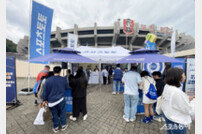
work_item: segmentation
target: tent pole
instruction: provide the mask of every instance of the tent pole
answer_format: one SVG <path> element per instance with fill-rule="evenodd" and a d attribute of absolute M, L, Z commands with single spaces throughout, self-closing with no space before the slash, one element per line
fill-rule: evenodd
<path fill-rule="evenodd" d="M 101 92 L 101 60 L 100 58 L 99 65 L 99 82 L 100 94 Z"/>

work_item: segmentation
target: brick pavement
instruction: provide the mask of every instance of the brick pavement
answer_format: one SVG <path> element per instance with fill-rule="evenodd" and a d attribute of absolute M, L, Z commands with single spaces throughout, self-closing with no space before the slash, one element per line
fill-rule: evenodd
<path fill-rule="evenodd" d="M 88 117 L 86 121 L 83 121 L 81 114 L 78 120 L 74 122 L 69 120 L 69 115 L 67 115 L 67 122 L 69 123 L 69 127 L 64 131 L 60 131 L 59 133 L 70 134 L 162 134 L 166 133 L 165 130 L 159 130 L 164 124 L 164 122 L 159 123 L 159 122 L 154 121 L 154 123 L 148 125 L 141 122 L 141 119 L 145 116 L 141 115 L 137 115 L 137 120 L 133 123 L 127 123 L 122 119 L 123 113 L 123 109 L 124 105 L 123 98 L 123 94 L 115 95 L 111 95 L 112 89 L 112 85 L 103 85 L 100 92 L 99 86 L 92 86 L 88 88 L 87 105 Z M 16 108 L 11 110 L 7 110 L 7 120 L 6 124 L 7 128 L 7 134 L 47 134 L 52 133 L 52 121 L 47 122 L 44 126 L 36 126 L 32 124 L 38 112 L 38 107 L 33 105 L 34 99 L 34 95 L 30 95 L 28 96 L 17 96 L 22 105 Z M 18 80 L 18 90 L 23 87 L 24 83 L 23 80 Z M 195 130 L 194 129 L 195 125 L 194 122 L 191 128 L 191 133 L 194 134 Z"/>

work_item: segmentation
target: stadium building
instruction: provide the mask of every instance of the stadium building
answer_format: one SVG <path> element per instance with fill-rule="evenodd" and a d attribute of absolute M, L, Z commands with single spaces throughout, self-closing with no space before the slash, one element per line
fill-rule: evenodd
<path fill-rule="evenodd" d="M 78 46 L 82 46 L 101 47 L 111 47 L 112 45 L 117 46 L 121 46 L 129 50 L 135 50 L 140 48 L 144 48 L 145 35 L 146 37 L 147 33 L 153 33 L 157 36 L 156 45 L 157 49 L 161 51 L 161 53 L 169 55 L 170 51 L 171 37 L 172 33 L 172 29 L 168 27 L 159 27 L 159 28 L 155 25 L 151 25 L 147 26 L 142 24 L 136 23 L 134 23 L 134 33 L 130 35 L 126 35 L 123 31 L 123 26 L 121 26 L 121 22 L 119 21 L 115 21 L 113 26 L 99 26 L 95 22 L 93 27 L 79 27 L 76 23 L 73 28 L 69 29 L 62 29 L 59 27 L 56 28 L 56 31 L 51 32 L 51 42 L 50 47 L 51 49 L 56 48 L 62 48 L 67 46 L 68 38 L 68 34 L 70 33 L 79 35 L 78 36 Z M 178 31 L 176 31 L 176 57 L 180 57 L 193 56 L 195 55 L 195 39 L 191 36 L 184 33 L 178 33 Z M 17 49 L 18 53 L 22 54 L 27 54 L 28 47 L 28 36 L 25 36 L 23 40 L 22 38 L 18 43 Z"/>

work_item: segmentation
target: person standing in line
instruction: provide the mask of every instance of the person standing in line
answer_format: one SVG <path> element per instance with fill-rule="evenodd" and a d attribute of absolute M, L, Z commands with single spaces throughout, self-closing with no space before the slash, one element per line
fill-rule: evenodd
<path fill-rule="evenodd" d="M 106 69 L 106 67 L 105 67 L 102 72 L 103 80 L 103 84 L 106 85 L 108 75 L 108 71 Z"/>
<path fill-rule="evenodd" d="M 188 97 L 188 95 L 181 90 L 181 83 L 185 81 L 185 75 L 183 71 L 183 69 L 175 68 L 170 68 L 167 72 L 165 77 L 165 81 L 166 85 L 165 84 L 164 90 L 162 94 L 163 100 L 161 105 L 161 109 L 163 113 L 163 115 L 166 121 L 167 134 L 185 134 L 187 133 L 187 129 L 186 127 L 190 125 L 192 121 L 192 117 L 196 116 L 195 115 L 195 113 L 194 106 L 190 104 L 192 103 L 193 97 L 192 96 Z"/>
<path fill-rule="evenodd" d="M 153 100 L 147 97 L 146 94 L 147 94 L 149 90 L 150 84 L 153 84 L 155 87 L 156 83 L 155 80 L 151 77 L 150 76 L 148 72 L 147 71 L 143 71 L 142 73 L 141 71 L 142 83 L 140 86 L 140 89 L 144 90 L 143 91 L 143 102 L 145 113 L 145 117 L 146 118 L 142 119 L 142 122 L 149 124 L 150 121 L 152 123 L 153 122 L 153 118 L 154 114 L 153 105 L 156 101 L 157 100 Z"/>
<path fill-rule="evenodd" d="M 50 66 L 46 65 L 43 70 L 41 70 L 37 76 L 36 80 L 38 83 L 39 79 L 40 81 L 42 76 L 47 76 L 50 69 Z"/>
<path fill-rule="evenodd" d="M 119 94 L 120 90 L 121 80 L 123 76 L 123 72 L 120 67 L 120 64 L 117 64 L 117 66 L 115 70 L 113 72 L 113 90 L 112 94 L 117 94 L 115 93 Z M 116 92 L 116 86 L 118 86 L 118 92 Z"/>
<path fill-rule="evenodd" d="M 61 125 L 61 130 L 64 131 L 68 126 L 66 123 L 66 107 L 65 94 L 65 90 L 69 89 L 68 88 L 68 85 L 67 80 L 63 77 L 60 76 L 61 71 L 61 67 L 60 66 L 56 66 L 53 70 L 54 74 L 55 75 L 47 79 L 44 86 L 44 90 L 42 94 L 43 102 L 44 100 L 43 105 L 44 105 L 48 103 L 48 105 L 52 114 L 53 118 L 53 130 L 56 134 L 59 130 L 59 125 Z"/>
<path fill-rule="evenodd" d="M 37 83 L 40 79 L 41 80 L 42 77 L 46 77 L 47 76 L 50 69 L 50 66 L 46 65 L 43 70 L 40 71 L 37 76 L 36 81 Z M 38 97 L 36 92 L 35 94 L 35 100 L 34 104 L 37 105 L 38 105 L 37 101 Z"/>
<path fill-rule="evenodd" d="M 44 89 L 45 81 L 50 77 L 54 75 L 53 71 L 49 71 L 47 76 L 42 76 L 41 78 L 41 82 L 39 90 L 37 96 L 38 96 L 38 100 L 37 100 L 39 104 L 39 110 L 42 106 L 43 100 L 42 96 Z"/>
<path fill-rule="evenodd" d="M 161 96 L 164 88 L 165 84 L 162 78 L 161 77 L 161 72 L 157 71 L 156 71 L 152 73 L 152 75 L 155 81 L 156 81 L 156 86 L 155 84 L 157 91 L 157 95 L 158 97 Z M 155 114 L 154 119 L 155 120 L 160 122 L 165 120 L 164 119 L 161 115 Z M 154 103 L 154 109 L 156 109 L 156 103 Z"/>
<path fill-rule="evenodd" d="M 123 76 L 122 81 L 124 84 L 124 115 L 123 117 L 126 122 L 132 121 L 131 122 L 135 121 L 136 118 L 137 106 L 139 99 L 138 85 L 140 85 L 142 80 L 139 73 L 135 72 L 137 71 L 137 67 L 136 66 L 132 66 L 130 71 L 125 73 Z"/>
<path fill-rule="evenodd" d="M 83 70 L 79 69 L 78 69 L 75 77 L 73 77 L 69 78 L 69 84 L 72 89 L 73 105 L 73 116 L 72 114 L 69 118 L 74 121 L 79 117 L 79 113 L 82 112 L 83 114 L 83 120 L 86 120 L 87 118 L 87 111 L 86 102 L 86 98 L 87 92 L 86 94 L 87 86 L 87 78 L 86 78 L 84 73 Z"/>
<path fill-rule="evenodd" d="M 89 64 L 86 69 L 87 77 L 87 81 L 89 81 L 90 76 L 91 72 L 91 69 Z"/>
<path fill-rule="evenodd" d="M 108 80 L 108 84 L 111 84 L 111 80 L 112 74 L 113 72 L 112 67 L 110 67 L 108 73 L 109 71 Z"/>

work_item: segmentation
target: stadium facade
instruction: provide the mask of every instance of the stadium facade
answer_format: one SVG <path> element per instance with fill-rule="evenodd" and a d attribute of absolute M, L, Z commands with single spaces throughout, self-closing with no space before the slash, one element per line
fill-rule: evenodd
<path fill-rule="evenodd" d="M 62 48 L 67 46 L 68 38 L 68 34 L 70 33 L 79 35 L 78 36 L 78 46 L 86 46 L 86 45 L 94 47 L 109 47 L 113 45 L 116 46 L 121 46 L 130 50 L 135 50 L 140 48 L 144 48 L 145 35 L 146 37 L 147 33 L 153 33 L 158 36 L 157 37 L 156 43 L 157 49 L 161 50 L 161 53 L 169 53 L 170 51 L 171 37 L 172 33 L 172 29 L 168 27 L 159 27 L 158 29 L 156 25 L 151 25 L 147 26 L 142 24 L 136 23 L 134 23 L 134 33 L 130 35 L 126 35 L 123 31 L 123 26 L 121 26 L 121 22 L 119 21 L 115 21 L 113 26 L 99 26 L 95 22 L 93 27 L 79 27 L 76 23 L 73 28 L 69 29 L 62 29 L 59 27 L 56 28 L 56 31 L 51 32 L 51 42 L 50 47 L 51 49 L 56 48 Z M 178 33 L 178 31 L 176 31 L 176 52 L 179 52 L 187 50 L 193 50 L 191 54 L 186 54 L 189 55 L 194 55 L 195 53 L 195 39 L 191 36 L 184 33 Z M 28 46 L 27 48 L 28 40 L 28 36 L 25 36 L 23 40 L 22 38 L 18 43 L 17 49 L 18 53 L 22 53 L 27 54 Z"/>

